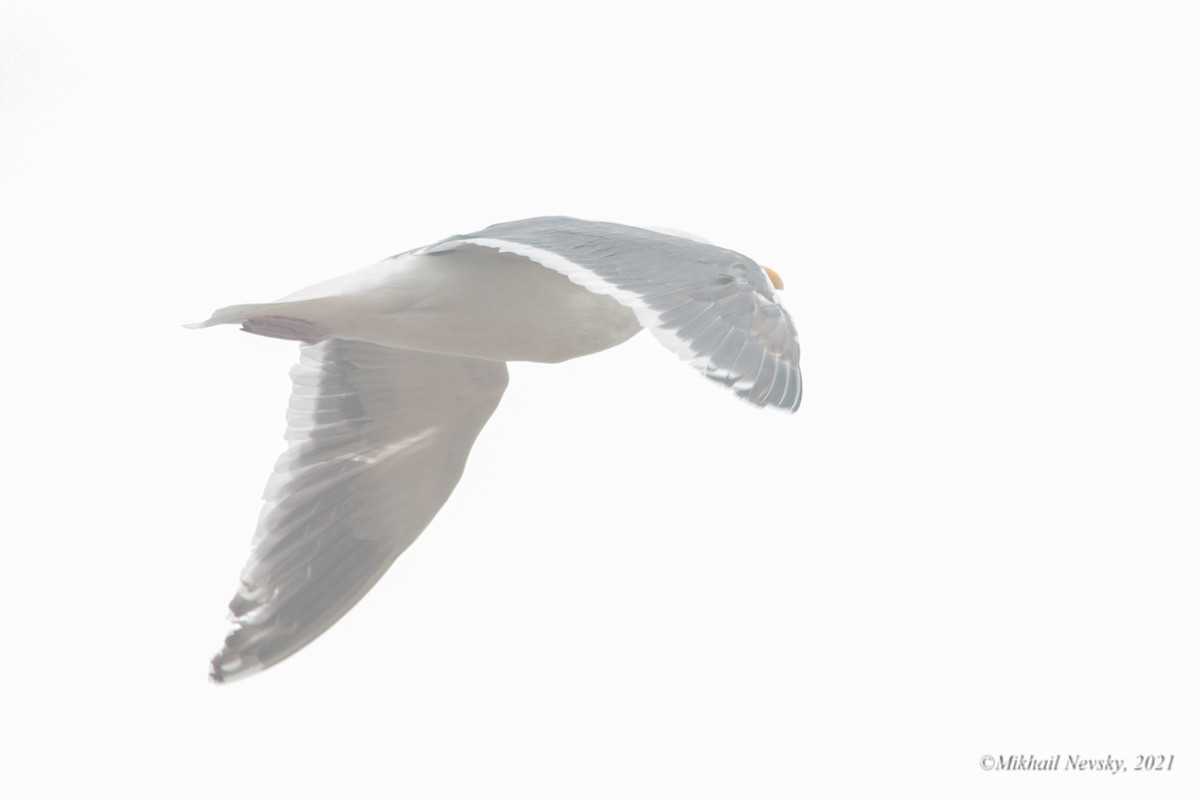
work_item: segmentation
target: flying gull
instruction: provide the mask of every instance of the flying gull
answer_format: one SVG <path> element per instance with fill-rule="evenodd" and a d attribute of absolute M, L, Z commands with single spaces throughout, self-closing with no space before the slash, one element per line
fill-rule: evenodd
<path fill-rule="evenodd" d="M 211 676 L 217 683 L 249 675 L 281 661 L 310 643 L 354 606 L 431 521 L 458 482 L 471 446 L 508 385 L 507 361 L 559 362 L 616 346 L 644 328 L 698 370 L 752 404 L 796 411 L 802 397 L 795 326 L 778 300 L 779 276 L 745 256 L 678 232 L 561 217 L 544 217 L 498 224 L 400 254 L 271 303 L 229 306 L 190 328 L 236 323 L 250 333 L 302 342 L 287 415 L 287 446 L 268 482 L 250 556 L 230 607 L 233 627 L 212 663 Z"/>

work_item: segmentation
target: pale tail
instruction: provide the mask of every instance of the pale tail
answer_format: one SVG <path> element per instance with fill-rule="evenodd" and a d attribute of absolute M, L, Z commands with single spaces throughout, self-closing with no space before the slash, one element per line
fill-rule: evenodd
<path fill-rule="evenodd" d="M 187 324 L 185 328 L 198 329 L 224 324 L 241 324 L 243 330 L 267 337 L 312 342 L 325 338 L 328 334 L 322 326 L 314 320 L 320 317 L 320 306 L 329 302 L 324 298 L 270 303 L 232 305 L 217 310 L 205 321 Z"/>

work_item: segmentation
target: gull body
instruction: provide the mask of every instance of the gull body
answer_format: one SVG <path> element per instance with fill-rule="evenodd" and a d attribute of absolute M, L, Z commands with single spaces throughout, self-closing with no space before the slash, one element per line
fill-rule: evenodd
<path fill-rule="evenodd" d="M 233 628 L 212 664 L 211 678 L 219 682 L 252 674 L 297 652 L 354 606 L 431 521 L 457 483 L 474 440 L 497 405 L 508 381 L 506 361 L 559 362 L 619 345 L 645 327 L 685 360 L 750 403 L 795 411 L 801 398 L 795 328 L 774 294 L 779 278 L 743 255 L 682 234 L 560 217 L 546 217 L 501 224 L 403 253 L 272 302 L 226 307 L 192 328 L 235 323 L 252 333 L 302 342 L 288 413 L 287 447 L 268 482 L 250 556 L 230 608 Z"/>
<path fill-rule="evenodd" d="M 612 298 L 586 290 L 562 275 L 521 256 L 472 245 L 436 254 L 404 253 L 345 276 L 311 286 L 285 299 L 277 314 L 299 314 L 319 328 L 323 338 L 341 338 L 409 350 L 502 361 L 526 361 L 554 363 L 603 350 L 627 340 L 642 329 L 633 312 Z M 303 309 L 287 306 L 304 301 Z"/>

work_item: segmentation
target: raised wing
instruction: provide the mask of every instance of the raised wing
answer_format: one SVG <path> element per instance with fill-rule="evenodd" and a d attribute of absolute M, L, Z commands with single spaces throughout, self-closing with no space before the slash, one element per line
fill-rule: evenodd
<path fill-rule="evenodd" d="M 434 253 L 472 244 L 521 255 L 560 273 L 589 290 L 612 297 L 633 310 L 639 321 L 667 346 L 713 380 L 731 387 L 739 396 L 759 406 L 772 405 L 795 412 L 802 400 L 798 342 L 793 322 L 778 301 L 769 278 L 758 264 L 742 254 L 690 238 L 631 226 L 558 217 L 545 217 L 494 225 L 475 233 L 455 236 L 413 252 Z"/>
<path fill-rule="evenodd" d="M 238 592 L 230 604 L 234 627 L 212 665 L 212 678 L 218 682 L 247 675 L 278 662 L 305 646 L 345 614 L 373 585 L 431 521 L 458 482 L 472 444 L 497 405 L 508 381 L 505 363 L 400 350 L 360 342 L 332 339 L 302 348 L 300 363 L 292 370 L 293 390 L 288 411 L 287 450 L 278 461 L 264 493 L 265 502 Z"/>

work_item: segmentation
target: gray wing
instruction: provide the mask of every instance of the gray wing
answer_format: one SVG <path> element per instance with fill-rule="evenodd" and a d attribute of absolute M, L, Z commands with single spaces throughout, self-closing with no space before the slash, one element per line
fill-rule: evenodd
<path fill-rule="evenodd" d="M 302 348 L 300 363 L 292 370 L 293 390 L 288 410 L 287 449 L 278 461 L 264 493 L 265 502 L 238 592 L 230 604 L 234 627 L 212 665 L 212 678 L 218 682 L 250 674 L 280 661 L 305 646 L 334 623 L 360 599 L 430 522 L 458 482 L 471 446 L 498 403 L 508 381 L 505 363 L 400 350 L 364 343 L 333 339 Z"/>
<path fill-rule="evenodd" d="M 794 411 L 802 400 L 798 342 L 793 322 L 778 300 L 764 269 L 746 256 L 705 242 L 636 227 L 562 217 L 544 217 L 493 225 L 479 232 L 452 237 L 414 252 L 438 253 L 464 245 L 477 245 L 515 253 L 561 273 L 580 286 L 615 299 L 633 310 L 641 324 L 672 350 L 715 381 L 731 387 L 741 397 L 760 406 L 771 405 Z"/>

